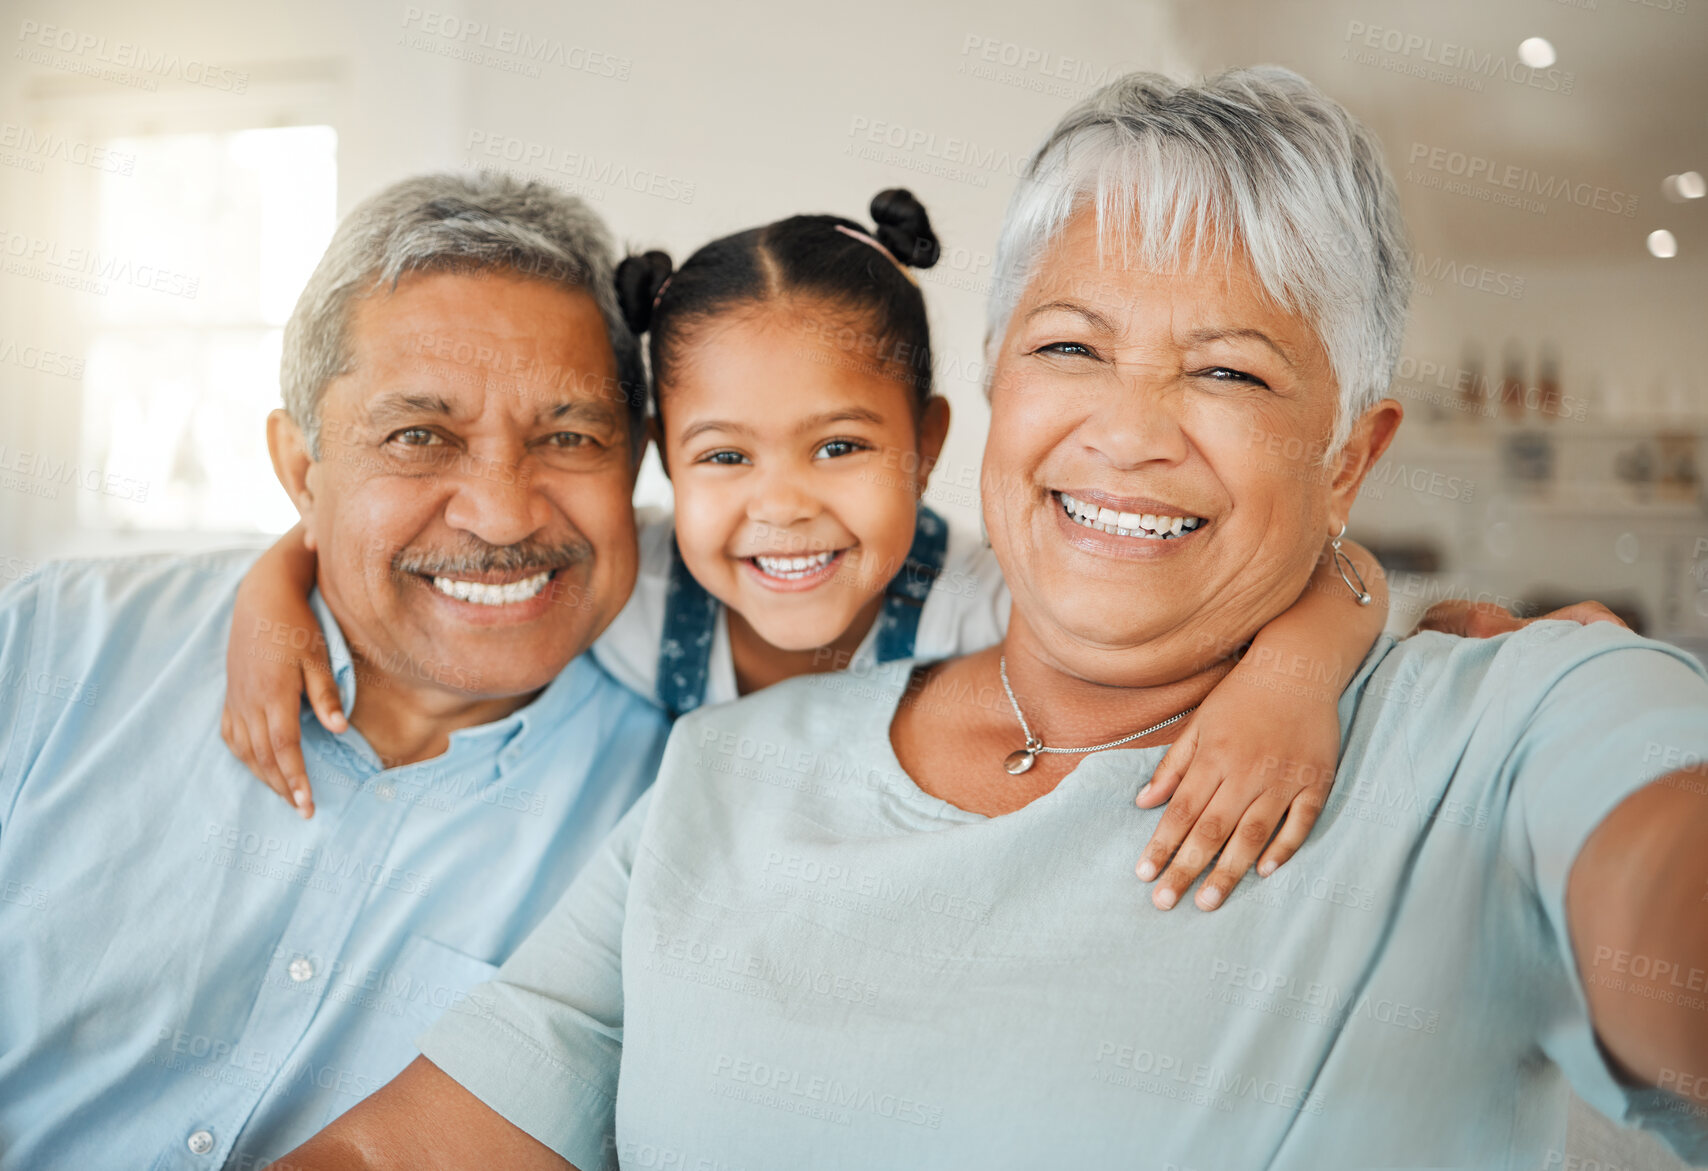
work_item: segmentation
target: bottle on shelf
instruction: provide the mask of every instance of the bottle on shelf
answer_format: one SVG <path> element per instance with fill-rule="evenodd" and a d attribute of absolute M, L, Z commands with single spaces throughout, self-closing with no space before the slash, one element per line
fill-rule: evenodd
<path fill-rule="evenodd" d="M 1499 396 L 1502 412 L 1508 420 L 1517 421 L 1522 419 L 1525 410 L 1522 356 L 1522 352 L 1517 340 L 1508 342 L 1506 347 Z"/>
<path fill-rule="evenodd" d="M 1480 343 L 1467 342 L 1462 352 L 1460 391 L 1460 410 L 1474 420 L 1480 420 L 1488 411 L 1483 349 Z"/>
<path fill-rule="evenodd" d="M 1563 397 L 1559 376 L 1559 360 L 1557 348 L 1550 342 L 1543 342 L 1538 369 L 1538 408 L 1543 419 L 1551 421 L 1559 417 L 1563 409 Z"/>

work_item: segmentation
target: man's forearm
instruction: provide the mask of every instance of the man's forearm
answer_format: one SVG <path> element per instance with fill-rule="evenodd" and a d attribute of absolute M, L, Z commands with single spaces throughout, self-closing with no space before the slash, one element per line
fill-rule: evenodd
<path fill-rule="evenodd" d="M 271 1165 L 268 1171 L 480 1171 L 499 1166 L 509 1171 L 577 1171 L 568 1162 L 499 1115 L 422 1056 L 417 1058 L 388 1084 L 354 1106 L 309 1141 Z"/>
<path fill-rule="evenodd" d="M 1567 913 L 1573 946 L 1598 1038 L 1629 1076 L 1644 1083 L 1677 1090 L 1708 1076 L 1708 901 L 1708 774 L 1695 770 L 1671 774 L 1631 795 L 1611 812 L 1583 846 L 1568 878 Z"/>

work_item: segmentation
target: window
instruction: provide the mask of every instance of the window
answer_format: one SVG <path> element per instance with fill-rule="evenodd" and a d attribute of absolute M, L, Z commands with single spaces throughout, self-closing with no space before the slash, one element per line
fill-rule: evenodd
<path fill-rule="evenodd" d="M 280 402 L 278 377 L 283 325 L 336 224 L 336 133 L 327 125 L 113 137 L 107 146 L 136 160 L 130 174 L 103 174 L 96 184 L 92 237 L 104 291 L 92 309 L 81 418 L 83 466 L 122 469 L 146 486 L 146 493 L 80 493 L 78 523 L 92 528 L 191 531 L 260 532 L 287 529 L 297 518 L 271 470 L 261 419 Z"/>

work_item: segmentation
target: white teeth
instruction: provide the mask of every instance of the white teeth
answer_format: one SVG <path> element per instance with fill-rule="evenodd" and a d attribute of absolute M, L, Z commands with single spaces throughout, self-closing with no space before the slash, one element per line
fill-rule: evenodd
<path fill-rule="evenodd" d="M 787 580 L 805 577 L 824 568 L 837 554 L 834 550 L 808 556 L 786 557 L 760 555 L 751 558 L 765 574 Z"/>
<path fill-rule="evenodd" d="M 497 584 L 472 581 L 439 576 L 432 579 L 434 587 L 440 592 L 455 599 L 480 605 L 494 606 L 512 604 L 529 600 L 538 595 L 550 581 L 551 571 L 545 571 L 511 583 Z"/>
<path fill-rule="evenodd" d="M 1148 539 L 1172 539 L 1205 523 L 1204 518 L 1126 513 L 1085 503 L 1063 493 L 1057 493 L 1063 508 L 1076 523 L 1098 531 L 1121 536 Z"/>

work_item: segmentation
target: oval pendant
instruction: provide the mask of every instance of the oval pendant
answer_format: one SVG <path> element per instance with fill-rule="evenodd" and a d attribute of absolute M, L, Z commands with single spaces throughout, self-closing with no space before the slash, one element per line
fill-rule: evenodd
<path fill-rule="evenodd" d="M 1011 753 L 1005 758 L 1004 765 L 1007 772 L 1012 775 L 1019 775 L 1029 770 L 1033 765 L 1037 755 L 1029 748 L 1022 748 Z"/>

